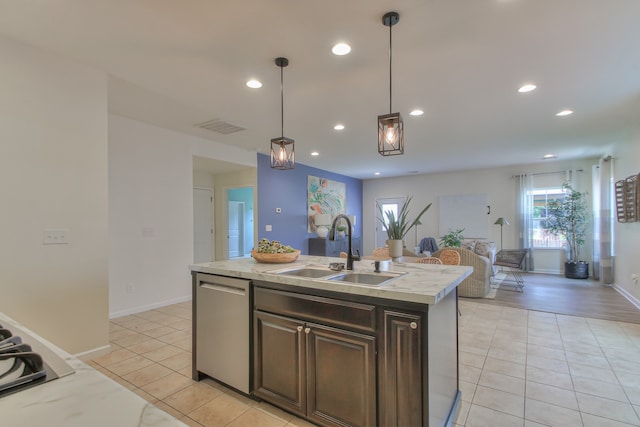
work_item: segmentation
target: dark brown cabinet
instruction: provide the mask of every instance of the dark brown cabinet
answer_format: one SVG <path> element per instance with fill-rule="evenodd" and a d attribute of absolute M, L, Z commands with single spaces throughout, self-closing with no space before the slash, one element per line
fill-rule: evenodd
<path fill-rule="evenodd" d="M 254 395 L 301 415 L 320 425 L 327 426 L 376 426 L 376 338 L 372 335 L 313 322 L 255 310 L 254 315 L 254 362 L 255 370 Z M 284 312 L 291 303 L 327 305 L 325 312 L 330 315 L 337 312 L 336 322 L 344 323 L 344 318 L 339 313 L 353 307 L 337 300 L 333 307 L 327 299 L 300 298 L 296 295 L 259 290 L 256 294 L 256 306 L 260 307 L 262 298 L 280 300 Z M 372 307 L 364 306 L 362 311 L 366 314 Z"/>
<path fill-rule="evenodd" d="M 267 313 L 254 311 L 254 363 L 255 367 L 254 388 L 254 394 L 291 411 L 306 414 L 307 406 L 305 376 L 306 378 L 306 345 L 304 333 L 304 322 Z"/>
<path fill-rule="evenodd" d="M 339 257 L 341 252 L 348 252 L 348 237 L 337 237 L 335 241 L 328 238 L 309 238 L 309 255 L 335 257 Z M 352 237 L 352 250 L 354 254 L 361 253 L 361 237 Z"/>
<path fill-rule="evenodd" d="M 371 426 L 376 424 L 376 390 L 375 341 L 374 337 L 309 323 L 305 328 L 307 344 L 307 366 L 308 416 L 312 421 L 327 425 Z"/>
<path fill-rule="evenodd" d="M 390 310 L 383 310 L 383 356 L 381 360 L 381 375 L 379 385 L 381 412 L 385 418 L 381 420 L 381 425 L 388 426 L 422 426 L 422 402 L 415 396 L 422 396 L 421 364 L 422 356 L 421 346 L 422 316 Z"/>
<path fill-rule="evenodd" d="M 460 399 L 458 388 L 457 314 L 457 295 L 454 291 L 433 305 L 414 304 L 410 302 L 351 295 L 315 289 L 312 294 L 302 292 L 294 286 L 254 280 L 253 342 L 254 350 L 254 395 L 322 426 L 377 426 L 392 427 L 421 426 L 449 426 L 453 424 Z"/>

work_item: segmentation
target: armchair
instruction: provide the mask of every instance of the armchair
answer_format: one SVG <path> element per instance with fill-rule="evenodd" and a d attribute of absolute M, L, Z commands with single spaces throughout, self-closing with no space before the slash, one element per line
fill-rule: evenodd
<path fill-rule="evenodd" d="M 473 273 L 468 277 L 462 281 L 458 288 L 458 295 L 464 297 L 484 298 L 488 294 L 490 290 L 492 270 L 492 264 L 489 258 L 480 255 L 465 248 L 453 247 L 448 247 L 435 252 L 432 256 L 438 257 L 443 250 L 453 250 L 459 253 L 460 257 L 460 265 L 469 266 L 473 266 Z"/>

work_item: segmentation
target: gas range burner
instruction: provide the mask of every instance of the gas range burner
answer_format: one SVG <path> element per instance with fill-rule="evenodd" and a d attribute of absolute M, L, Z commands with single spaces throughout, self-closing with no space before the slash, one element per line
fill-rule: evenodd
<path fill-rule="evenodd" d="M 42 357 L 39 353 L 34 352 L 30 344 L 23 342 L 21 336 L 15 335 L 9 329 L 3 328 L 0 324 L 0 397 L 58 378 L 58 376 L 44 361 Z"/>

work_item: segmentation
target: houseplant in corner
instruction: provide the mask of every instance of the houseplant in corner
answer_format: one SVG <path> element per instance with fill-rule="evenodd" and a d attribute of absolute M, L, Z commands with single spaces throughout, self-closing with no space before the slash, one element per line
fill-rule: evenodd
<path fill-rule="evenodd" d="M 563 190 L 565 193 L 563 200 L 554 200 L 548 203 L 547 217 L 547 221 L 541 224 L 543 228 L 553 235 L 560 235 L 565 238 L 567 249 L 567 260 L 565 263 L 565 277 L 569 278 L 584 279 L 588 278 L 589 268 L 589 263 L 580 259 L 580 248 L 585 242 L 590 218 L 586 198 L 586 193 L 577 191 L 568 183 L 563 183 Z"/>
<path fill-rule="evenodd" d="M 405 235 L 415 226 L 421 224 L 420 219 L 425 212 L 430 208 L 431 203 L 422 209 L 413 221 L 408 220 L 409 207 L 412 197 L 408 197 L 406 201 L 398 213 L 397 218 L 393 211 L 389 210 L 384 212 L 379 204 L 377 204 L 379 213 L 378 218 L 387 234 L 388 239 L 387 244 L 389 248 L 389 255 L 393 258 L 397 258 L 402 256 L 404 243 L 403 242 Z"/>

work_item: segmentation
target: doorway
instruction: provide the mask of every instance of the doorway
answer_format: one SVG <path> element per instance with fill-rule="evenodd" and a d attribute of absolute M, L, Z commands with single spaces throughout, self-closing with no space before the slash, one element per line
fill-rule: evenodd
<path fill-rule="evenodd" d="M 253 187 L 239 187 L 226 189 L 228 217 L 228 231 L 227 254 L 229 259 L 249 256 L 254 245 L 254 191 Z"/>
<path fill-rule="evenodd" d="M 244 215 L 245 207 L 244 202 L 232 201 L 228 201 L 228 258 L 230 259 L 244 256 Z"/>
<path fill-rule="evenodd" d="M 393 198 L 380 198 L 376 199 L 375 215 L 376 221 L 376 236 L 375 240 L 376 244 L 375 247 L 377 248 L 386 246 L 386 242 L 388 239 L 387 233 L 380 220 L 387 222 L 385 218 L 380 218 L 380 212 L 377 206 L 380 206 L 383 212 L 392 211 L 397 219 L 397 214 L 398 214 L 405 202 L 405 197 L 395 197 Z"/>

